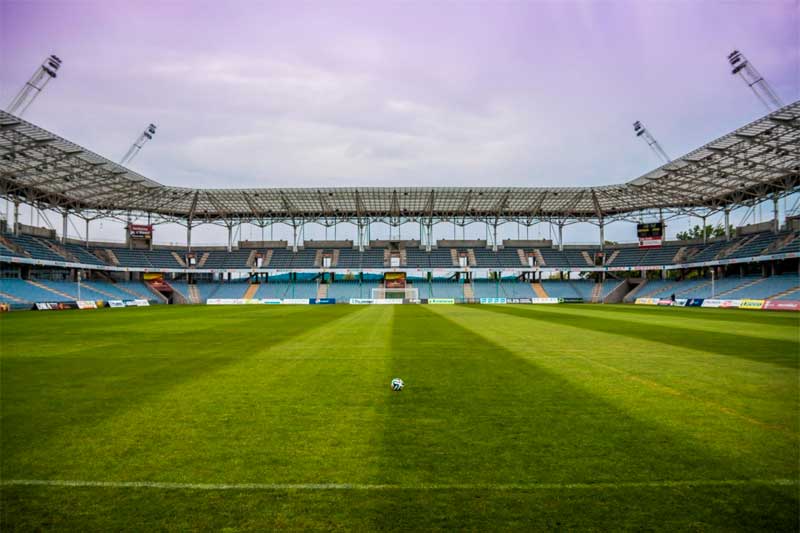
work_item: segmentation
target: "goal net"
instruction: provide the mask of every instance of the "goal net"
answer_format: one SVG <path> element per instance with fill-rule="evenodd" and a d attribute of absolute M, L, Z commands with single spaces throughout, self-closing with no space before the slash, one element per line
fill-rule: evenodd
<path fill-rule="evenodd" d="M 399 288 L 393 288 L 381 287 L 372 289 L 372 299 L 394 299 L 417 300 L 419 299 L 419 290 L 416 288 L 405 287 Z"/>

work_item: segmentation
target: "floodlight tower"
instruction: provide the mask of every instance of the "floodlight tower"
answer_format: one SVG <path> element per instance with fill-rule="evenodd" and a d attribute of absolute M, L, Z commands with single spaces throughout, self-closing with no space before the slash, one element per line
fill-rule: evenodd
<path fill-rule="evenodd" d="M 659 158 L 665 163 L 669 163 L 671 160 L 661 146 L 640 121 L 636 121 L 633 125 L 636 136 L 643 138 L 648 145 Z"/>
<path fill-rule="evenodd" d="M 745 57 L 740 51 L 735 50 L 728 55 L 728 60 L 732 68 L 731 74 L 735 75 L 739 74 L 759 99 L 767 108 L 770 112 L 778 109 L 782 107 L 783 103 L 769 84 L 751 63 Z"/>
<path fill-rule="evenodd" d="M 31 104 L 42 91 L 49 81 L 57 77 L 57 72 L 61 65 L 61 59 L 55 55 L 50 55 L 42 64 L 11 102 L 7 108 L 8 112 L 21 117 Z"/>
<path fill-rule="evenodd" d="M 156 125 L 151 123 L 140 135 L 132 145 L 120 161 L 120 165 L 125 165 L 131 162 L 131 161 L 147 141 L 152 139 L 156 131 Z"/>

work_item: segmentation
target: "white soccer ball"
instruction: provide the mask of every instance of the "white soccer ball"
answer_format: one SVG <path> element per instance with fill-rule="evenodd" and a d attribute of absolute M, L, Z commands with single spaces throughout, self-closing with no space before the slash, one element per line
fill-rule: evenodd
<path fill-rule="evenodd" d="M 393 391 L 401 391 L 404 387 L 404 383 L 402 379 L 398 378 L 394 378 L 391 382 L 391 387 Z"/>

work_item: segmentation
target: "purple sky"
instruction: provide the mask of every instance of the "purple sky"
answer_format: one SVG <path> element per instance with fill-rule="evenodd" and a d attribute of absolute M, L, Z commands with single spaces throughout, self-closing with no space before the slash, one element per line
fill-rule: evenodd
<path fill-rule="evenodd" d="M 452 2 L 160 2 L 66 1 L 38 2 L 0 1 L 0 106 L 6 106 L 44 57 L 54 52 L 64 60 L 61 72 L 24 117 L 111 159 L 118 160 L 148 122 L 158 124 L 158 134 L 130 166 L 163 184 L 205 187 L 375 185 L 582 185 L 615 183 L 631 180 L 659 165 L 657 159 L 632 132 L 632 121 L 641 119 L 671 156 L 676 157 L 762 115 L 765 111 L 741 79 L 731 77 L 725 56 L 735 47 L 743 51 L 787 103 L 800 98 L 800 6 L 797 0 L 744 1 Z M 212 229 L 207 240 L 222 240 Z"/>

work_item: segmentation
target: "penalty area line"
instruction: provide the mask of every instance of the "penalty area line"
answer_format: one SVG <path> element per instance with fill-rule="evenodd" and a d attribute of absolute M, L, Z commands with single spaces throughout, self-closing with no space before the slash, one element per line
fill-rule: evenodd
<path fill-rule="evenodd" d="M 101 481 L 79 480 L 19 480 L 0 480 L 0 487 L 21 486 L 71 487 L 82 488 L 140 488 L 207 491 L 242 490 L 268 491 L 273 490 L 368 490 L 390 491 L 417 490 L 477 490 L 500 491 L 529 490 L 583 490 L 645 488 L 720 487 L 763 485 L 761 486 L 800 486 L 800 480 L 781 479 L 680 480 L 583 483 L 521 483 L 499 484 L 446 484 L 427 483 L 399 485 L 389 484 L 343 483 L 188 483 L 145 481 Z"/>

